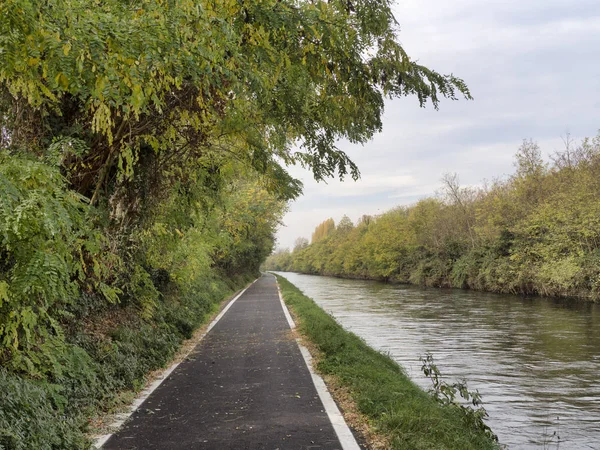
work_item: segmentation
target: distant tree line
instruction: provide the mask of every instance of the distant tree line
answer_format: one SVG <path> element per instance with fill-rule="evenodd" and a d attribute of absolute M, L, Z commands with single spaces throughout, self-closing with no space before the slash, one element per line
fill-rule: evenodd
<path fill-rule="evenodd" d="M 374 217 L 364 216 L 354 226 L 346 216 L 323 236 L 323 223 L 314 232 L 321 237 L 305 248 L 292 251 L 279 250 L 268 258 L 265 267 L 269 269 L 357 278 L 364 278 L 442 287 L 466 288 L 505 293 L 579 297 L 596 300 L 600 299 L 600 136 L 584 139 L 578 146 L 567 138 L 565 149 L 552 155 L 550 162 L 545 162 L 538 145 L 530 139 L 523 142 L 515 157 L 516 172 L 506 179 L 489 182 L 480 187 L 461 186 L 457 175 L 444 175 L 442 192 L 408 207 L 398 207 Z"/>

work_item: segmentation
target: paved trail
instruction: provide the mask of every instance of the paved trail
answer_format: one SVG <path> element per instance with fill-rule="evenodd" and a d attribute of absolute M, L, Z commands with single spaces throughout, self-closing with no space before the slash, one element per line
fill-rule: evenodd
<path fill-rule="evenodd" d="M 289 336 L 290 329 L 279 300 L 275 277 L 266 274 L 250 287 L 233 305 L 184 362 L 151 394 L 120 431 L 111 437 L 102 448 L 107 449 L 173 449 L 238 450 L 246 449 L 291 450 L 333 450 L 342 448 L 313 383 L 308 369 L 295 340 Z"/>

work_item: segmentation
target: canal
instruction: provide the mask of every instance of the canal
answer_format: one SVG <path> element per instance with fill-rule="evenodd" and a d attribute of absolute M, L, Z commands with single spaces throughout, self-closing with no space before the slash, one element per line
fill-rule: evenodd
<path fill-rule="evenodd" d="M 280 273 L 334 317 L 347 329 L 362 337 L 371 346 L 388 354 L 405 368 L 409 376 L 422 387 L 429 388 L 428 380 L 421 374 L 419 357 L 427 352 L 432 353 L 442 373 L 449 379 L 466 379 L 470 390 L 478 389 L 490 417 L 489 424 L 499 437 L 500 441 L 511 449 L 600 449 L 600 305 L 577 301 L 542 298 L 526 298 L 462 290 L 431 289 L 369 281 L 343 279 L 287 273 Z"/>

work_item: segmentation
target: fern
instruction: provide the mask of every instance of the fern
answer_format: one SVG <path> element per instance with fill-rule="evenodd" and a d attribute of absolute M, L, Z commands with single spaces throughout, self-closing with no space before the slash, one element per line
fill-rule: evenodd
<path fill-rule="evenodd" d="M 70 190 L 58 169 L 42 162 L 13 155 L 1 155 L 0 163 L 0 345 L 5 351 L 1 352 L 3 365 L 35 375 L 56 371 L 50 348 L 63 340 L 61 327 L 54 317 L 64 316 L 64 308 L 78 298 L 82 289 L 95 289 L 112 303 L 117 302 L 120 291 L 103 282 L 107 272 L 102 261 L 95 257 L 102 251 L 101 235 L 94 232 L 88 219 L 90 208 L 85 198 Z M 92 260 L 90 264 L 85 263 L 86 258 Z"/>

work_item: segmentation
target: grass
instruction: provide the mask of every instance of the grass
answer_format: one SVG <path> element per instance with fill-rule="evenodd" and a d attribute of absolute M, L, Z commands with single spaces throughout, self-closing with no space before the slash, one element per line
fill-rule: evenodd
<path fill-rule="evenodd" d="M 277 276 L 284 299 L 298 319 L 298 331 L 319 351 L 317 370 L 327 376 L 331 376 L 348 391 L 359 412 L 368 420 L 370 425 L 392 449 L 462 449 L 499 449 L 498 444 L 493 441 L 481 430 L 473 426 L 465 415 L 459 408 L 441 405 L 429 394 L 412 382 L 401 367 L 389 357 L 371 348 L 360 338 L 342 328 L 334 319 L 283 277 Z"/>

